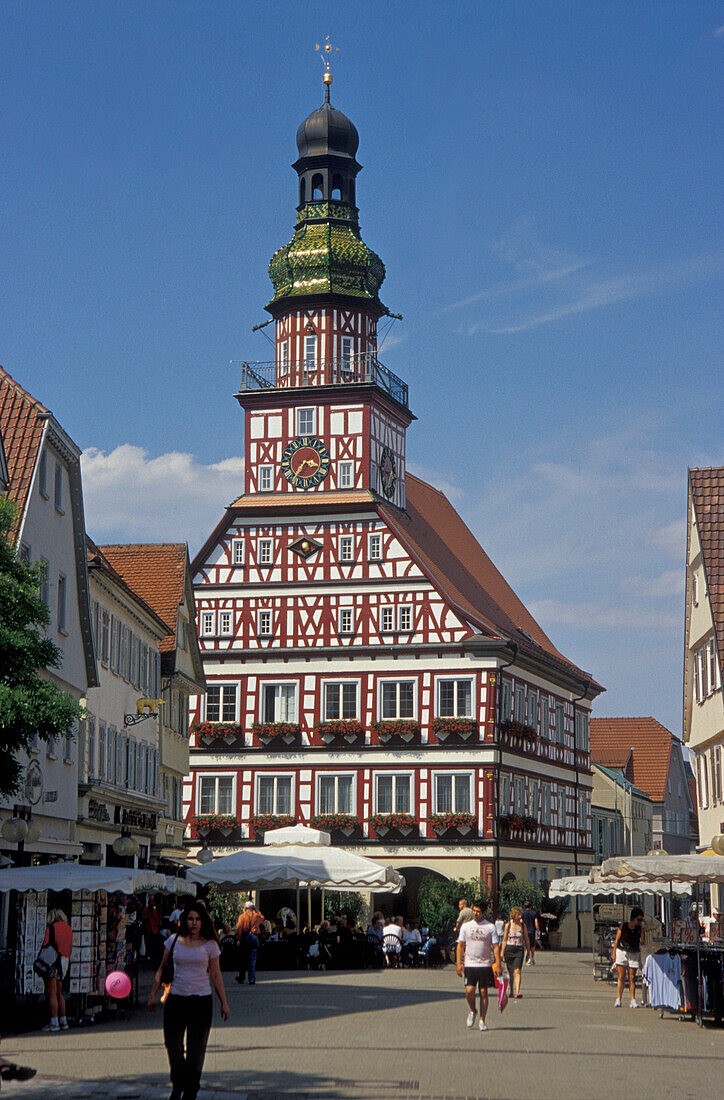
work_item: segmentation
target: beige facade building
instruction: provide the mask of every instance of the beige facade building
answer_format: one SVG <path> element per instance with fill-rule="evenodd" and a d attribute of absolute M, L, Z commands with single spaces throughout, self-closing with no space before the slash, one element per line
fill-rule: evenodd
<path fill-rule="evenodd" d="M 651 798 L 629 781 L 620 769 L 594 764 L 593 769 L 592 815 L 594 820 L 594 850 L 605 852 L 603 858 L 616 855 L 645 855 L 651 849 L 653 828 L 653 806 Z M 608 824 L 609 832 L 606 836 L 604 822 Z"/>

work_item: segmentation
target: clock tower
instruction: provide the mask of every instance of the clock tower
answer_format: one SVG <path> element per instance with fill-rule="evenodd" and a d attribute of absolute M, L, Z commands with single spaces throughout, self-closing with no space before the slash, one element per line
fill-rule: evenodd
<path fill-rule="evenodd" d="M 245 495 L 260 494 L 302 494 L 364 491 L 405 510 L 405 430 L 413 418 L 408 408 L 408 386 L 378 360 L 376 327 L 380 318 L 391 315 L 378 296 L 386 272 L 382 261 L 361 239 L 356 201 L 358 133 L 353 123 L 330 103 L 331 73 L 325 72 L 325 102 L 302 122 L 297 132 L 298 157 L 293 166 L 298 175 L 298 204 L 293 239 L 274 254 L 268 268 L 275 293 L 267 306 L 274 328 L 274 361 L 263 363 L 244 363 L 238 400 L 245 412 Z"/>

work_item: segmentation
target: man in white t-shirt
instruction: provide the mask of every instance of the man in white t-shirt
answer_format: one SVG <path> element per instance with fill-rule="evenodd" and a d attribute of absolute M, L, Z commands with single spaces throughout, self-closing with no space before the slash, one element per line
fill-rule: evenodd
<path fill-rule="evenodd" d="M 502 970 L 500 955 L 500 940 L 494 924 L 485 919 L 487 903 L 483 901 L 477 901 L 472 905 L 473 919 L 463 924 L 460 928 L 457 943 L 456 969 L 458 977 L 462 977 L 464 967 L 465 990 L 469 1011 L 467 1017 L 467 1027 L 472 1028 L 475 1022 L 476 1012 L 476 986 L 479 990 L 480 1002 L 479 1031 L 487 1031 L 486 1018 L 488 1006 L 488 989 L 495 986 L 495 974 L 500 974 Z"/>
<path fill-rule="evenodd" d="M 383 950 L 387 967 L 395 967 L 399 965 L 402 948 L 403 928 L 404 924 L 403 917 L 399 916 L 395 918 L 391 918 L 390 922 L 384 925 L 383 930 Z"/>

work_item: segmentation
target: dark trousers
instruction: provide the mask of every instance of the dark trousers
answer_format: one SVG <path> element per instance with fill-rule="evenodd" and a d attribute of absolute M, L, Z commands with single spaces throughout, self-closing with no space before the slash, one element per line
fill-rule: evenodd
<path fill-rule="evenodd" d="M 245 934 L 241 937 L 240 952 L 240 960 L 239 979 L 243 981 L 248 971 L 249 983 L 252 984 L 256 982 L 256 969 L 259 941 L 258 937 L 253 931 Z"/>
<path fill-rule="evenodd" d="M 164 1041 L 169 1059 L 171 1082 L 175 1093 L 184 1100 L 195 1100 L 198 1092 L 208 1038 L 213 1018 L 213 996 L 181 996 L 170 994 L 165 1004 L 163 1021 Z"/>

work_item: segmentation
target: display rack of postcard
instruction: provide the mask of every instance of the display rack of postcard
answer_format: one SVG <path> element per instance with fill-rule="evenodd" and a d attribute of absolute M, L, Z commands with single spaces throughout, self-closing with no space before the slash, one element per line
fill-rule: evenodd
<path fill-rule="evenodd" d="M 93 891 L 83 890 L 72 893 L 70 921 L 73 932 L 73 950 L 71 956 L 69 979 L 69 993 L 74 994 L 86 994 L 97 990 L 100 968 L 104 965 L 105 961 L 101 946 L 105 943 L 108 906 L 106 891 Z"/>
<path fill-rule="evenodd" d="M 22 995 L 43 994 L 44 990 L 43 980 L 33 971 L 33 964 L 41 948 L 47 924 L 47 892 L 29 892 L 21 896 L 18 915 L 16 962 L 16 992 Z"/>

